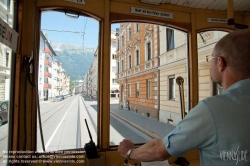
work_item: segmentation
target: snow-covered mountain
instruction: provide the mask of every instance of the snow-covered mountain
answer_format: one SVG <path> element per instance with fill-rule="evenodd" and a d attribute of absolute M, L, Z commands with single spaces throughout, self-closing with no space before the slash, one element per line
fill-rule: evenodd
<path fill-rule="evenodd" d="M 55 58 L 60 62 L 61 62 L 63 67 L 66 71 L 69 76 L 70 76 L 70 80 L 79 80 L 83 79 L 83 78 L 87 72 L 94 58 L 94 54 L 96 50 L 96 48 L 87 48 L 80 45 L 76 45 L 67 43 L 60 43 L 52 42 L 54 43 L 50 43 L 53 49 L 57 55 Z"/>

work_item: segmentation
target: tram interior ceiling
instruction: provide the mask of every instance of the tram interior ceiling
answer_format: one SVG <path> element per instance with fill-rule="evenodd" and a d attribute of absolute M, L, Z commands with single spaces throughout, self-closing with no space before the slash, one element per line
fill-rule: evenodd
<path fill-rule="evenodd" d="M 163 138 L 171 132 L 175 130 L 178 125 L 200 102 L 209 97 L 223 94 L 224 90 L 220 85 L 212 81 L 210 75 L 212 62 L 219 59 L 212 56 L 213 49 L 218 41 L 231 32 L 250 28 L 250 0 L 225 0 L 221 1 L 189 0 L 172 1 L 168 0 L 31 0 L 1 0 L 0 5 L 0 144 L 0 165 L 55 165 L 112 166 L 146 166 L 155 165 L 174 166 L 184 164 L 195 166 L 201 165 L 200 154 L 198 149 L 189 150 L 179 157 L 173 156 L 167 160 L 156 162 L 146 162 L 130 159 L 135 149 L 155 139 Z M 134 142 L 134 149 L 127 150 L 127 159 L 119 155 L 118 148 L 123 139 L 128 139 Z M 223 160 L 218 152 L 217 160 Z M 245 161 L 239 161 L 241 165 Z M 16 47 L 13 42 L 18 43 Z"/>

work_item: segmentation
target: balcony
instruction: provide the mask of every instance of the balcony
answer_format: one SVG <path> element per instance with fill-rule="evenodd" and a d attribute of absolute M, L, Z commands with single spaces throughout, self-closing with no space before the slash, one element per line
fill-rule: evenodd
<path fill-rule="evenodd" d="M 48 53 L 52 58 L 52 53 L 49 48 L 45 48 L 45 51 L 43 52 Z"/>
<path fill-rule="evenodd" d="M 44 72 L 44 76 L 46 77 L 50 77 L 51 79 L 52 75 L 52 74 L 48 72 Z"/>
<path fill-rule="evenodd" d="M 45 83 L 44 86 L 44 88 L 49 89 L 51 89 L 51 84 Z"/>
<path fill-rule="evenodd" d="M 139 73 L 140 69 L 140 66 L 136 66 L 134 69 L 134 73 Z"/>
<path fill-rule="evenodd" d="M 52 67 L 52 65 L 50 61 L 46 60 L 45 59 L 44 64 L 49 66 Z"/>
<path fill-rule="evenodd" d="M 132 72 L 131 69 L 127 70 L 127 76 L 129 76 L 133 73 Z"/>
<path fill-rule="evenodd" d="M 144 66 L 145 70 L 153 68 L 152 67 L 152 60 L 148 61 L 146 61 L 144 65 L 146 66 Z"/>

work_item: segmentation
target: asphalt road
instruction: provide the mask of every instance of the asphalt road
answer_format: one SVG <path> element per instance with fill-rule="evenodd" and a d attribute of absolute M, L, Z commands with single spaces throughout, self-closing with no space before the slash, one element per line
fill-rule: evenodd
<path fill-rule="evenodd" d="M 46 151 L 54 151 L 66 149 L 70 149 L 83 148 L 86 143 L 90 140 L 86 126 L 84 120 L 86 119 L 88 123 L 94 142 L 97 142 L 97 102 L 93 99 L 84 99 L 82 96 L 78 95 L 76 96 L 72 96 L 62 101 L 58 102 L 41 102 L 40 104 L 42 125 L 44 140 L 45 147 Z M 125 138 L 131 139 L 136 143 L 143 143 L 153 139 L 127 123 L 123 121 L 119 118 L 111 114 L 110 121 L 110 145 L 118 145 L 121 140 Z M 39 130 L 38 126 L 37 140 L 38 146 L 38 151 L 42 151 L 42 147 Z M 111 109 L 120 109 L 111 104 Z"/>

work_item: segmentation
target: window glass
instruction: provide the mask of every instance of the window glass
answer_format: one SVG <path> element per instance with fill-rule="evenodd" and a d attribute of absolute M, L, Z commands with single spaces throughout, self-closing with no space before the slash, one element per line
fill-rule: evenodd
<path fill-rule="evenodd" d="M 151 58 L 151 43 L 150 42 L 146 44 L 147 54 L 147 60 L 150 60 Z"/>
<path fill-rule="evenodd" d="M 210 74 L 211 62 L 212 61 L 217 59 L 211 59 L 210 57 L 212 53 L 214 47 L 219 40 L 228 33 L 223 31 L 205 31 L 197 34 L 198 57 L 198 67 L 199 89 L 199 100 L 202 100 L 208 97 L 215 95 L 221 94 L 223 91 L 221 87 L 217 84 L 212 82 Z"/>
<path fill-rule="evenodd" d="M 6 153 L 9 149 L 8 145 L 11 144 L 7 141 L 12 139 L 8 137 L 12 134 L 10 133 L 9 132 L 9 124 L 11 124 L 11 117 L 10 119 L 12 112 L 11 103 L 13 102 L 11 98 L 13 94 L 12 89 L 14 89 L 12 86 L 12 78 L 14 77 L 13 72 L 13 61 L 15 58 L 15 54 L 13 50 L 9 47 L 4 44 L 3 40 L 1 40 L 0 45 L 0 165 L 4 165 L 3 166 L 7 165 L 7 158 L 3 157 L 3 155 L 7 155 Z M 8 39 L 7 35 L 4 36 L 4 34 L 11 34 L 12 36 L 12 42 L 13 40 L 13 35 L 11 31 L 10 33 L 10 29 L 6 28 L 7 26 L 11 28 L 15 31 L 13 27 L 16 21 L 14 16 L 17 9 L 15 7 L 13 1 L 7 0 L 1 0 L 0 2 L 0 6 L 1 10 L 0 15 L 1 22 L 3 22 L 7 24 L 7 25 L 1 23 L 2 38 Z"/>
<path fill-rule="evenodd" d="M 119 28 L 119 33 L 117 33 L 117 40 L 123 35 L 130 31 L 131 27 L 131 41 L 125 43 L 124 47 L 117 48 L 116 56 L 117 64 L 119 63 L 125 64 L 123 69 L 116 72 L 116 76 L 120 91 L 119 99 L 116 101 L 112 100 L 110 104 L 110 145 L 118 145 L 120 141 L 124 138 L 130 139 L 136 143 L 144 143 L 150 140 L 156 136 L 162 137 L 172 131 L 181 119 L 181 110 L 179 88 L 174 78 L 183 77 L 184 81 L 184 95 L 186 112 L 189 111 L 188 99 L 189 94 L 188 73 L 188 68 L 187 59 L 188 55 L 187 42 L 187 34 L 181 31 L 164 26 L 145 23 L 127 22 L 125 23 L 116 24 Z M 138 126 L 142 127 L 146 131 L 150 132 L 143 132 Z M 157 135 L 147 134 L 149 133 L 153 133 Z M 167 49 L 167 42 L 169 46 Z"/>
<path fill-rule="evenodd" d="M 148 98 L 151 98 L 151 80 L 148 80 L 147 83 L 147 90 Z"/>
<path fill-rule="evenodd" d="M 136 89 L 135 87 L 136 93 L 136 98 L 139 98 L 139 82 L 136 83 Z"/>
<path fill-rule="evenodd" d="M 85 144 L 90 140 L 85 122 L 86 118 L 94 142 L 97 143 L 97 132 L 98 84 L 98 50 L 99 22 L 91 18 L 81 16 L 77 19 L 73 19 L 65 16 L 65 13 L 57 12 L 42 12 L 41 17 L 40 45 L 39 52 L 39 68 L 38 89 L 40 105 L 41 125 L 43 132 L 44 143 L 46 151 L 53 151 L 69 149 L 83 148 Z M 38 123 L 37 138 L 37 151 L 43 151 Z M 112 51 L 115 49 L 116 40 L 110 43 Z M 114 65 L 111 63 L 111 69 L 117 62 L 113 60 Z"/>
<path fill-rule="evenodd" d="M 130 54 L 128 61 L 128 68 L 131 69 L 131 56 Z"/>
<path fill-rule="evenodd" d="M 166 32 L 166 36 L 167 44 L 166 42 L 167 46 L 167 50 L 169 51 L 173 49 L 174 49 L 174 30 L 172 29 L 168 29 L 167 27 Z"/>
<path fill-rule="evenodd" d="M 136 57 L 135 55 L 136 61 L 135 59 L 136 63 L 135 64 L 136 66 L 139 65 L 140 58 L 139 51 L 140 50 L 136 50 Z"/>
<path fill-rule="evenodd" d="M 169 100 L 175 100 L 175 90 L 176 92 L 175 87 L 175 76 L 170 76 L 169 79 Z"/>
<path fill-rule="evenodd" d="M 131 28 L 129 28 L 128 33 L 128 39 L 130 42 L 131 38 Z"/>

